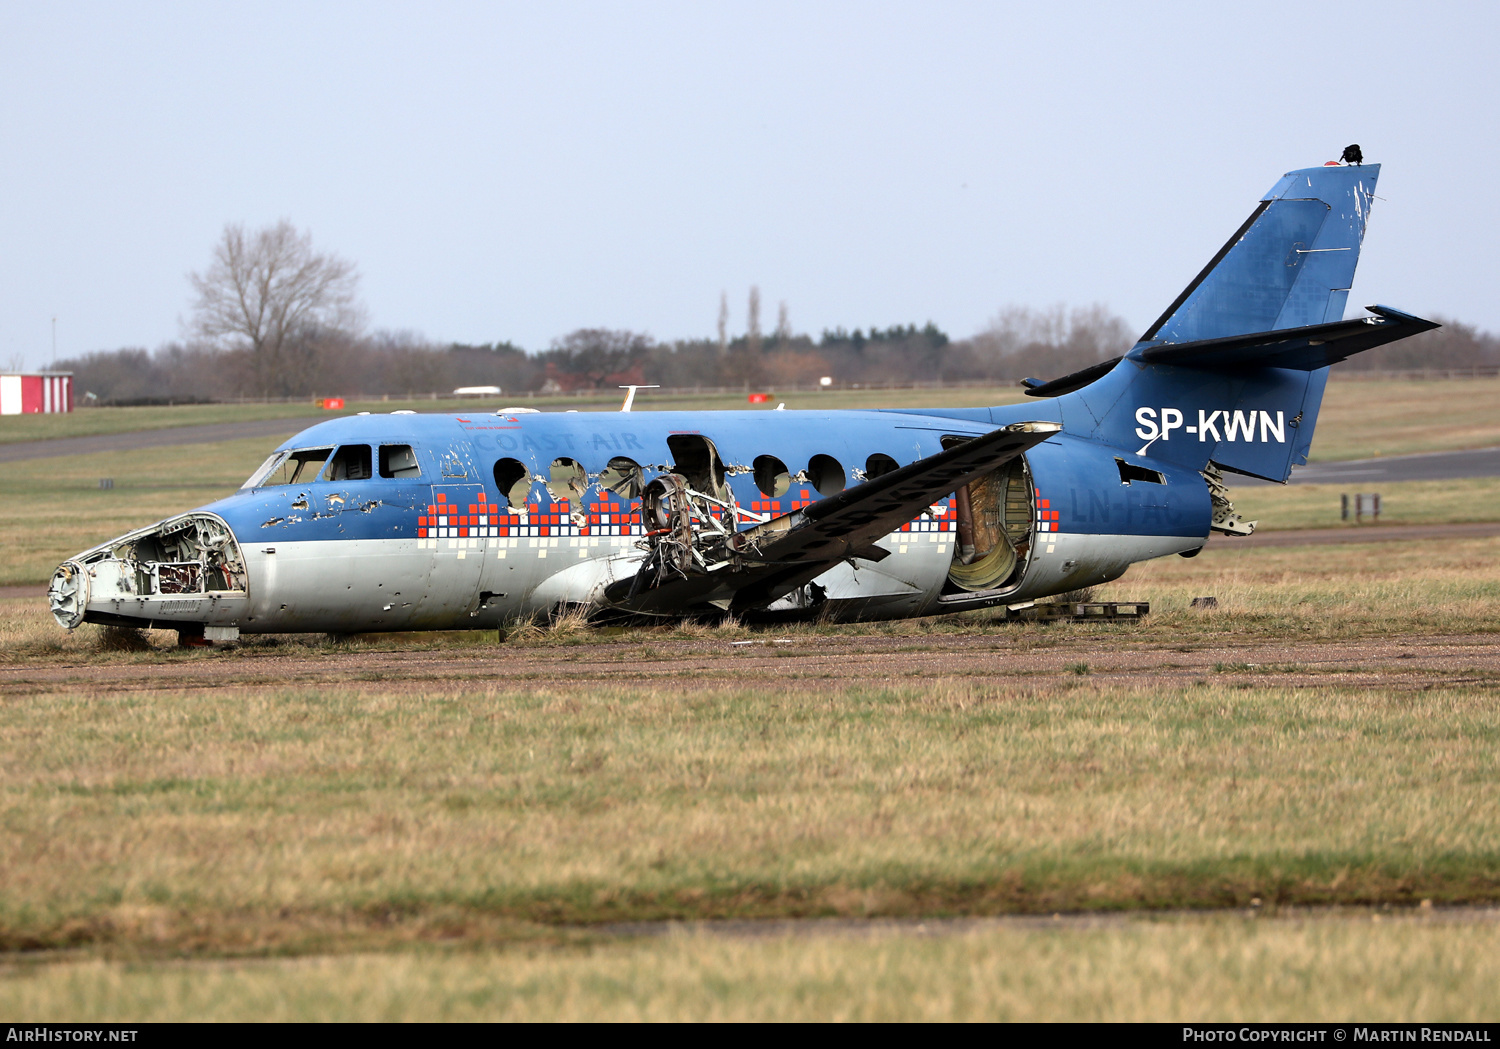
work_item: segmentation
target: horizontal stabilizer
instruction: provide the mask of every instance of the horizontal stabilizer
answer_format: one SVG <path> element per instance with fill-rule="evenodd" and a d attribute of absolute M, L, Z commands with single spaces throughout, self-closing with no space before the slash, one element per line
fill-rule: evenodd
<path fill-rule="evenodd" d="M 1108 374 L 1122 358 L 1117 356 L 1108 360 L 1049 381 L 1031 378 L 1022 380 L 1021 384 L 1027 396 L 1040 397 L 1053 397 L 1072 392 L 1088 385 Z"/>
<path fill-rule="evenodd" d="M 1382 305 L 1366 307 L 1373 316 L 1357 319 L 1206 340 L 1140 346 L 1130 357 L 1146 363 L 1215 369 L 1269 367 L 1311 371 L 1343 361 L 1354 354 L 1440 327 L 1438 323 L 1419 318 Z"/>
<path fill-rule="evenodd" d="M 735 611 L 760 608 L 808 582 L 840 562 L 853 558 L 879 559 L 883 554 L 870 546 L 914 518 L 940 498 L 1006 464 L 1062 429 L 1054 422 L 1022 422 L 1006 426 L 731 536 L 732 557 L 704 571 L 642 589 L 633 578 L 618 581 L 604 593 L 610 608 L 631 613 L 681 613 L 685 608 L 713 604 Z"/>

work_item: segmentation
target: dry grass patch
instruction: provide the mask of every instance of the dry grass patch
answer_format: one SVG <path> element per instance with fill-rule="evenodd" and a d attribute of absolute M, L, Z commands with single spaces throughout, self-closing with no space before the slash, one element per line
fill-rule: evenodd
<path fill-rule="evenodd" d="M 278 419 L 287 419 L 289 434 L 339 413 L 323 413 L 310 402 L 283 404 L 225 404 L 92 408 L 81 408 L 69 413 L 25 415 L 0 417 L 0 445 L 71 437 L 94 436 L 199 425 Z"/>
<path fill-rule="evenodd" d="M 13 969 L 0 980 L 0 1013 L 43 1021 L 622 1021 L 1119 1021 L 1487 1022 L 1500 1006 L 1500 931 L 1492 920 L 1465 926 L 1361 915 L 1284 920 L 1176 919 L 1091 929 L 1002 927 L 938 936 L 899 931 L 731 938 L 687 931 L 662 938 L 552 948 L 448 953 L 439 951 L 190 965 L 85 961 Z"/>
<path fill-rule="evenodd" d="M 1418 636 L 1439 633 L 1495 632 L 1500 629 L 1500 538 L 1275 548 L 1235 548 L 1233 539 L 1216 540 L 1197 558 L 1168 557 L 1133 566 L 1125 577 L 1100 589 L 1100 600 L 1151 600 L 1152 614 L 1146 636 L 1179 634 L 1207 639 L 1217 636 L 1308 636 L 1333 638 Z M 1188 608 L 1197 596 L 1216 596 L 1219 608 L 1207 613 Z"/>
<path fill-rule="evenodd" d="M 1421 525 L 1500 520 L 1500 477 L 1411 482 L 1237 487 L 1230 492 L 1236 508 L 1249 520 L 1258 520 L 1261 530 L 1316 528 L 1344 528 L 1356 534 L 1361 525 L 1341 519 L 1341 495 L 1376 488 L 1382 496 L 1381 525 Z"/>

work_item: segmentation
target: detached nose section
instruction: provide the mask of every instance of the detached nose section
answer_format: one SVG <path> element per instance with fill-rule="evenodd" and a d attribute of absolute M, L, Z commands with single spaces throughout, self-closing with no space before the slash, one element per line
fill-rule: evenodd
<path fill-rule="evenodd" d="M 240 624 L 249 607 L 249 578 L 241 548 L 226 520 L 214 514 L 196 510 L 127 534 L 63 562 L 53 574 L 48 593 L 52 613 L 59 624 L 70 631 L 85 622 L 118 626 L 175 629 L 188 636 L 202 635 L 213 641 L 237 638 Z"/>

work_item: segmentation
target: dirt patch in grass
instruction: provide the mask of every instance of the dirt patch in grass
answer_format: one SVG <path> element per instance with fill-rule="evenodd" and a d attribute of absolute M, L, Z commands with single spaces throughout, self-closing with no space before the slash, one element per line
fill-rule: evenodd
<path fill-rule="evenodd" d="M 1292 686 L 1336 684 L 1418 690 L 1460 684 L 1500 681 L 1500 636 L 1491 633 L 1341 640 L 1312 636 L 1277 638 L 1214 637 L 1211 645 L 1186 646 L 1183 638 L 1137 633 L 1131 627 L 1061 626 L 1013 629 L 999 634 L 928 636 L 917 647 L 908 636 L 860 635 L 800 638 L 795 649 L 763 645 L 739 646 L 718 639 L 634 639 L 555 648 L 495 646 L 398 651 L 281 652 L 150 650 L 154 659 L 119 662 L 110 650 L 88 665 L 0 667 L 0 687 L 8 693 L 101 693 L 206 688 L 259 688 L 272 684 L 357 685 L 370 692 L 399 691 L 414 684 L 504 681 L 510 688 L 538 684 L 567 691 L 597 685 L 681 686 L 696 691 L 733 687 L 775 688 L 791 678 L 800 690 L 904 684 L 925 680 L 1002 680 L 1020 687 L 1050 687 L 1052 678 L 1079 677 L 1132 685 L 1178 685 L 1228 673 L 1255 684 Z"/>

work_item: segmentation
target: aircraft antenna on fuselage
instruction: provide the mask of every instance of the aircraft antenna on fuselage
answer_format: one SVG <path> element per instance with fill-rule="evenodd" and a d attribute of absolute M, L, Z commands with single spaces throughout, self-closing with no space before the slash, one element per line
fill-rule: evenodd
<path fill-rule="evenodd" d="M 628 391 L 621 409 L 622 412 L 631 412 L 635 395 L 638 389 L 660 388 L 659 385 L 650 385 L 632 384 L 619 387 Z"/>

